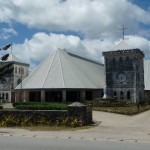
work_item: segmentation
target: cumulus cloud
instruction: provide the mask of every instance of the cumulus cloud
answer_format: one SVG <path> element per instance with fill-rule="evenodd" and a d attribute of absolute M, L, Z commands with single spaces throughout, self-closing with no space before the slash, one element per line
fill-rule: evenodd
<path fill-rule="evenodd" d="M 16 36 L 18 34 L 17 31 L 16 31 L 12 28 L 2 28 L 0 31 L 1 31 L 0 38 L 0 39 L 4 39 L 5 40 L 12 36 Z"/>
<path fill-rule="evenodd" d="M 112 0 L 114 1 L 106 0 L 48 0 L 33 0 L 35 1 L 27 0 L 11 0 L 3 1 L 5 0 L 0 0 L 1 5 L 0 10 L 1 11 L 0 16 L 1 21 L 10 23 L 12 20 L 34 28 L 46 29 L 50 31 L 54 30 L 54 31 L 58 30 L 62 31 L 66 30 L 67 31 L 69 30 L 84 33 L 85 37 L 92 38 L 103 37 L 103 38 L 107 37 L 114 38 L 120 36 L 119 31 L 117 35 L 117 28 L 123 24 L 131 28 L 130 32 L 133 32 L 135 28 L 137 29 L 135 33 L 140 32 L 139 24 L 141 23 L 146 24 L 150 23 L 150 12 L 146 11 L 126 0 Z"/>
<path fill-rule="evenodd" d="M 114 42 L 114 41 L 110 40 L 106 39 L 106 40 L 95 39 L 91 40 L 85 39 L 80 39 L 79 37 L 71 35 L 55 34 L 48 34 L 41 32 L 42 33 L 37 33 L 33 35 L 32 39 L 26 39 L 23 44 L 18 44 L 13 46 L 14 51 L 13 52 L 16 56 L 22 60 L 31 64 L 31 68 L 32 68 L 45 59 L 48 55 L 53 53 L 53 52 L 59 48 L 68 50 L 69 51 L 79 54 L 82 56 L 86 56 L 92 59 L 98 60 L 102 62 L 103 62 L 102 52 L 112 50 L 115 46 Z M 132 46 L 130 47 L 136 48 L 140 48 L 147 55 L 145 56 L 150 56 L 149 53 L 149 46 L 150 42 L 146 39 L 142 37 L 136 36 L 126 36 L 126 42 Z M 115 41 L 115 42 L 117 45 L 120 41 L 120 40 Z"/>

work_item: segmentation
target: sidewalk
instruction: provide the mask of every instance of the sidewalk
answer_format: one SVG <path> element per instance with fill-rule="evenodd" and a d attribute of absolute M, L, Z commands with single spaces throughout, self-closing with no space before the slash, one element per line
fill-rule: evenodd
<path fill-rule="evenodd" d="M 3 103 L 2 107 L 3 105 L 3 108 L 13 108 L 12 103 Z"/>

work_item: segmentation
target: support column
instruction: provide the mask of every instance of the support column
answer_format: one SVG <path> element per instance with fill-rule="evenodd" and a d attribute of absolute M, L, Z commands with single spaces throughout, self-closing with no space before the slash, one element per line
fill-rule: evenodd
<path fill-rule="evenodd" d="M 66 90 L 62 90 L 62 102 L 65 103 L 66 101 Z"/>
<path fill-rule="evenodd" d="M 24 91 L 23 96 L 23 100 L 24 102 L 28 102 L 29 100 L 29 91 Z"/>
<path fill-rule="evenodd" d="M 41 90 L 41 102 L 45 102 L 45 91 L 43 90 Z"/>
<path fill-rule="evenodd" d="M 15 92 L 15 102 L 19 102 L 20 100 L 20 92 Z"/>
<path fill-rule="evenodd" d="M 80 100 L 81 102 L 85 101 L 85 90 L 81 90 L 80 93 Z"/>

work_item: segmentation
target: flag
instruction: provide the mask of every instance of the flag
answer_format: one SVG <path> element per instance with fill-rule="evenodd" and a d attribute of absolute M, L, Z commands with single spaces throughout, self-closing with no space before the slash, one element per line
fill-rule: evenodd
<path fill-rule="evenodd" d="M 8 59 L 9 55 L 10 54 L 7 54 L 1 57 L 2 62 L 3 61 L 6 61 Z"/>
<path fill-rule="evenodd" d="M 1 50 L 6 50 L 13 44 L 9 44 L 5 46 L 1 48 L 0 49 Z"/>

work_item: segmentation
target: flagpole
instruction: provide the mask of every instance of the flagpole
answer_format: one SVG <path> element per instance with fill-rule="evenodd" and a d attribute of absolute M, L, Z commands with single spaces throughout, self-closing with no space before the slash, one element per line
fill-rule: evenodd
<path fill-rule="evenodd" d="M 11 43 L 11 55 L 12 53 L 12 41 Z"/>

